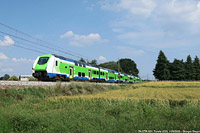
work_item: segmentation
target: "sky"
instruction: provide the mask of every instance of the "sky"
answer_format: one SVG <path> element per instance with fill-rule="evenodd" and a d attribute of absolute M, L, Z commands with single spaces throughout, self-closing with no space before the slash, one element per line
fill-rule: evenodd
<path fill-rule="evenodd" d="M 154 79 L 153 72 L 160 49 L 162 50 L 171 62 L 176 58 L 185 60 L 189 54 L 194 59 L 195 56 L 200 57 L 200 0 L 98 0 L 41 0 L 36 0 L 32 1 L 22 0 L 15 1 L 11 0 L 1 0 L 0 17 L 0 22 L 18 30 L 13 30 L 0 25 L 0 77 L 5 74 L 14 75 L 31 75 L 33 62 L 36 58 L 44 53 L 49 54 L 53 53 L 77 60 L 79 58 L 66 54 L 71 53 L 84 57 L 89 57 L 89 59 L 96 59 L 100 63 L 111 61 L 116 61 L 122 58 L 129 58 L 135 61 L 140 72 L 139 76 L 144 79 Z M 33 39 L 19 32 L 19 30 L 34 37 Z M 36 43 L 30 43 L 18 38 L 27 39 L 25 40 L 33 41 Z M 53 49 L 59 49 L 66 52 L 64 53 Z M 53 48 L 42 47 L 43 44 Z M 32 50 L 25 49 L 20 47 L 28 48 Z M 44 43 L 42 40 L 50 43 Z"/>

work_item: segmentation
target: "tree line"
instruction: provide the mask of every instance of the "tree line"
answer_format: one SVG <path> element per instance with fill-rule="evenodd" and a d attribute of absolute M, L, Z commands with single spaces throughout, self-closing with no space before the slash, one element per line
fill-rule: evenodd
<path fill-rule="evenodd" d="M 6 74 L 2 77 L 0 77 L 0 80 L 7 80 L 14 81 L 18 81 L 20 79 L 15 75 L 14 75 L 10 77 L 10 75 Z"/>
<path fill-rule="evenodd" d="M 173 62 L 170 62 L 165 55 L 163 51 L 160 51 L 158 57 L 156 65 L 154 70 L 153 71 L 153 75 L 154 75 L 156 79 L 161 80 L 200 80 L 200 61 L 198 57 L 196 56 L 193 61 L 190 55 L 188 55 L 186 60 L 184 63 L 183 59 L 181 60 L 175 58 Z"/>

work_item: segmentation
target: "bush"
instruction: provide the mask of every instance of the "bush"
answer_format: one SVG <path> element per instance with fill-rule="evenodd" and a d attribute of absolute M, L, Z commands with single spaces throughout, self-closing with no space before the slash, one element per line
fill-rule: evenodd
<path fill-rule="evenodd" d="M 32 81 L 38 81 L 36 78 L 32 77 L 31 77 L 27 80 Z"/>
<path fill-rule="evenodd" d="M 13 75 L 13 76 L 8 79 L 8 80 L 13 81 L 19 81 L 19 78 L 15 75 Z"/>
<path fill-rule="evenodd" d="M 3 78 L 3 80 L 7 80 L 11 77 L 7 74 L 5 74 Z"/>

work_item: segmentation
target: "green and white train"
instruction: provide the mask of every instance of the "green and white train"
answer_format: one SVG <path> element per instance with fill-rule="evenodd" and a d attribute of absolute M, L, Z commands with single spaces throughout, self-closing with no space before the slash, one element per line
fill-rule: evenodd
<path fill-rule="evenodd" d="M 77 61 L 52 54 L 47 54 L 49 55 L 44 55 L 37 57 L 36 61 L 34 62 L 32 70 L 33 70 L 33 74 L 32 75 L 39 80 L 46 80 L 44 81 L 53 80 L 84 80 L 93 81 L 116 82 L 120 82 L 131 83 L 140 82 L 141 80 L 140 78 L 130 75 L 122 73 L 119 73 L 113 70 L 93 66 Z"/>

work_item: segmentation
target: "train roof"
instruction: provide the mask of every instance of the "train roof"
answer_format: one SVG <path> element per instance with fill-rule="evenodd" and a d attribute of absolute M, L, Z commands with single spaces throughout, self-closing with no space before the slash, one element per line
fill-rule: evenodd
<path fill-rule="evenodd" d="M 87 66 L 98 68 L 100 67 L 93 66 L 86 63 L 85 63 L 72 59 L 61 56 L 55 55 L 57 54 L 51 54 L 58 58 L 69 61 L 75 63 L 81 64 L 85 64 Z"/>

